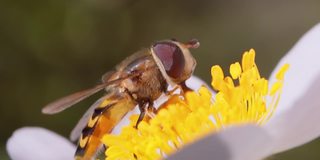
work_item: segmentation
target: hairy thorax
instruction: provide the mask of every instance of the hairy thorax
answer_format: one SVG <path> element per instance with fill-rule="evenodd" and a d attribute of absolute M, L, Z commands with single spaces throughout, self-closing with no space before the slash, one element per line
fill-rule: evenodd
<path fill-rule="evenodd" d="M 129 92 L 136 101 L 152 101 L 158 98 L 167 88 L 167 83 L 161 73 L 155 62 L 152 58 L 153 57 L 147 57 L 140 59 L 132 62 L 132 63 L 128 65 L 127 69 L 127 73 L 131 74 L 135 74 L 138 73 L 138 76 L 124 80 L 122 84 L 125 88 L 127 88 Z"/>
<path fill-rule="evenodd" d="M 157 99 L 163 92 L 167 90 L 168 85 L 165 79 L 160 71 L 151 55 L 147 55 L 134 60 L 129 63 L 124 67 L 110 75 L 107 81 L 110 81 L 124 77 L 128 77 L 122 80 L 117 86 L 110 86 L 109 90 L 110 89 L 120 89 L 120 92 L 125 92 L 129 94 L 136 102 L 149 101 L 153 101 Z"/>

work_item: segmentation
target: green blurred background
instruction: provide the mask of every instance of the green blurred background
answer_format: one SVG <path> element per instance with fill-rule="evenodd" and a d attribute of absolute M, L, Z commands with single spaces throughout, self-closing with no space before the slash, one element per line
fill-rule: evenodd
<path fill-rule="evenodd" d="M 279 60 L 307 30 L 320 21 L 320 1 L 312 0 L 299 1 L 289 0 L 258 1 L 254 0 L 164 0 L 160 1 L 142 0 L 45 0 L 0 0 L 0 114 L 0 159 L 8 159 L 5 149 L 5 144 L 7 139 L 15 129 L 25 126 L 41 126 L 56 131 L 66 137 L 86 108 L 98 98 L 99 94 L 88 99 L 63 113 L 52 116 L 43 115 L 39 112 L 43 106 L 49 102 L 67 94 L 92 86 L 98 83 L 102 74 L 110 69 L 127 56 L 144 46 L 148 46 L 156 40 L 171 38 L 186 41 L 195 37 L 201 41 L 201 48 L 192 51 L 198 62 L 195 74 L 210 82 L 210 66 L 214 64 L 221 64 L 225 70 L 229 64 L 240 59 L 242 52 L 254 47 L 257 52 L 257 62 L 263 75 L 267 77 Z M 280 160 L 320 159 L 320 139 L 311 143 L 288 152 L 273 156 L 269 159 Z"/>

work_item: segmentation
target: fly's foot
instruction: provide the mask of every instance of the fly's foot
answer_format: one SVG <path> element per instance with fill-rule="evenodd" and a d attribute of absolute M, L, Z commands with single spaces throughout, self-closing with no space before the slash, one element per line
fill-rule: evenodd
<path fill-rule="evenodd" d="M 155 112 L 156 114 L 156 108 L 152 106 L 149 106 L 145 108 L 145 111 L 146 115 L 150 117 L 150 118 L 154 118 L 156 116 Z"/>
<path fill-rule="evenodd" d="M 156 109 L 155 107 L 154 109 L 153 103 L 149 101 L 150 102 L 144 103 L 143 103 L 140 105 L 139 106 L 140 114 L 138 120 L 137 120 L 135 128 L 137 128 L 139 124 L 143 119 L 145 116 L 146 114 L 149 118 L 153 118 L 155 117 Z"/>
<path fill-rule="evenodd" d="M 140 114 L 136 123 L 135 128 L 137 129 L 139 124 L 143 119 L 145 115 L 145 113 L 146 113 L 144 108 L 146 108 L 146 104 L 142 104 L 144 105 L 139 105 Z"/>
<path fill-rule="evenodd" d="M 173 93 L 179 89 L 180 92 L 178 93 L 177 94 L 184 97 L 186 92 L 193 91 L 193 90 L 186 85 L 185 82 L 183 82 L 175 86 L 172 90 L 168 91 L 165 91 L 165 95 L 170 96 L 174 95 L 176 93 Z"/>

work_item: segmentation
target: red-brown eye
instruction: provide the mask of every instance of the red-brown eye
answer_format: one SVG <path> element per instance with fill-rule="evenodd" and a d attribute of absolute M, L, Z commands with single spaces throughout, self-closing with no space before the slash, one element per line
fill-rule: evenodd
<path fill-rule="evenodd" d="M 169 76 L 173 78 L 177 78 L 182 75 L 184 69 L 185 61 L 182 51 L 178 46 L 173 43 L 167 42 L 160 42 L 153 45 L 153 50 L 155 54 L 160 60 L 163 65 L 166 72 Z"/>

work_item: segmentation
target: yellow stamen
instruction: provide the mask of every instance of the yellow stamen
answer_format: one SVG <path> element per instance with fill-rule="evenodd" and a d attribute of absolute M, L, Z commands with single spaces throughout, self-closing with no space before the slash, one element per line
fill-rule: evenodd
<path fill-rule="evenodd" d="M 156 116 L 151 119 L 143 120 L 139 125 L 137 130 L 135 127 L 138 115 L 133 115 L 130 120 L 130 125 L 124 127 L 119 135 L 106 134 L 101 141 L 109 147 L 106 151 L 107 160 L 116 159 L 137 159 L 141 160 L 154 159 L 161 159 L 173 153 L 184 145 L 192 142 L 208 134 L 217 132 L 227 126 L 251 123 L 261 125 L 267 122 L 275 110 L 280 99 L 280 95 L 282 91 L 284 74 L 288 69 L 289 65 L 284 65 L 276 76 L 277 80 L 270 89 L 268 82 L 265 78 L 261 78 L 259 71 L 255 63 L 255 52 L 252 48 L 250 51 L 244 53 L 241 64 L 237 62 L 231 65 L 229 72 L 231 76 L 225 76 L 220 66 L 214 66 L 211 68 L 212 80 L 212 86 L 218 93 L 213 97 L 212 93 L 205 87 L 201 87 L 197 92 L 193 91 L 187 92 L 183 95 L 174 95 L 158 109 Z M 270 96 L 271 102 L 265 101 Z"/>
<path fill-rule="evenodd" d="M 241 68 L 240 63 L 238 62 L 235 63 L 230 65 L 230 73 L 233 79 L 237 79 L 240 75 L 242 71 Z"/>
<path fill-rule="evenodd" d="M 211 69 L 211 75 L 215 75 L 215 77 L 212 77 L 212 81 L 211 86 L 212 84 L 213 88 L 217 90 L 222 89 L 223 86 L 221 86 L 225 83 L 222 83 L 223 78 L 224 80 L 224 75 L 221 67 L 217 65 L 215 67 L 214 65 Z"/>
<path fill-rule="evenodd" d="M 289 68 L 289 64 L 285 64 L 284 66 L 280 68 L 280 69 L 276 75 L 276 78 L 279 80 L 283 80 L 284 79 L 284 75 Z"/>

